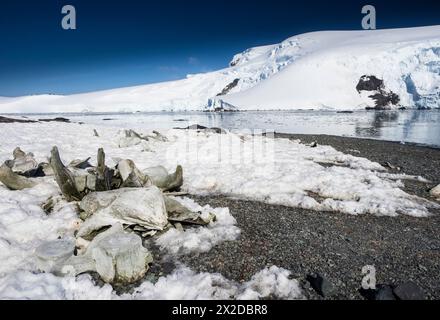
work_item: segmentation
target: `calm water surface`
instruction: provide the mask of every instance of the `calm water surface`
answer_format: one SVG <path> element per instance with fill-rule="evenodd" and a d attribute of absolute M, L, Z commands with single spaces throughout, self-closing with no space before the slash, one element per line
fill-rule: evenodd
<path fill-rule="evenodd" d="M 166 112 L 123 114 L 119 113 L 99 114 L 61 114 L 75 121 L 79 121 L 90 124 L 108 125 L 114 127 L 154 129 L 165 129 L 177 127 L 186 127 L 192 124 L 198 124 L 209 127 L 219 127 L 236 130 L 251 129 L 273 130 L 282 133 L 311 134 L 321 134 L 385 140 L 416 143 L 440 147 L 440 110 L 408 110 L 404 111 L 356 111 L 352 113 L 338 113 L 334 111 L 268 111 L 225 113 L 185 112 L 179 113 L 170 113 Z M 51 115 L 38 115 L 41 117 L 55 117 Z M 30 115 L 31 119 L 38 116 Z"/>

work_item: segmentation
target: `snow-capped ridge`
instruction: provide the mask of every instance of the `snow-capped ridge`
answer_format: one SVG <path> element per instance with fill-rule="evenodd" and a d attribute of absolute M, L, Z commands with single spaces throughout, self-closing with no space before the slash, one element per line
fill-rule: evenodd
<path fill-rule="evenodd" d="M 367 31 L 331 31 L 309 33 L 285 40 L 301 48 L 294 61 L 266 81 L 262 81 L 248 90 L 225 97 L 223 101 L 241 109 L 252 110 L 265 109 L 349 109 L 410 107 L 429 108 L 438 107 L 440 80 L 440 26 L 414 28 Z M 362 77 L 375 77 L 384 82 L 381 92 L 359 92 L 356 88 Z"/>
<path fill-rule="evenodd" d="M 371 108 L 438 108 L 440 97 L 440 26 L 414 28 L 364 31 L 327 31 L 306 33 L 289 38 L 278 44 L 250 48 L 234 56 L 229 67 L 218 71 L 200 74 L 192 74 L 181 80 L 65 96 L 53 95 L 42 95 L 11 98 L 0 98 L 0 113 L 85 112 L 187 111 L 200 110 L 216 111 L 227 110 L 280 110 L 303 109 L 328 109 L 347 110 Z M 380 90 L 368 91 L 355 89 L 364 76 L 381 80 L 383 84 Z"/>

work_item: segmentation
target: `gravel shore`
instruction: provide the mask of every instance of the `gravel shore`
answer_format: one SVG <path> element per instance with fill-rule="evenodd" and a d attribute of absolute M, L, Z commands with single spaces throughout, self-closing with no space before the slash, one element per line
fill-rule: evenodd
<path fill-rule="evenodd" d="M 265 204 L 257 202 L 235 200 L 222 197 L 191 197 L 201 204 L 208 204 L 214 207 L 229 207 L 243 233 L 238 241 L 222 243 L 207 253 L 180 257 L 180 261 L 199 272 L 219 272 L 228 278 L 241 282 L 248 281 L 251 276 L 267 266 L 276 265 L 291 271 L 293 277 L 299 280 L 308 299 L 323 299 L 310 285 L 306 278 L 308 274 L 319 273 L 328 281 L 334 289 L 324 299 L 365 299 L 365 294 L 361 294 L 362 268 L 367 265 L 374 265 L 377 270 L 377 283 L 394 286 L 412 281 L 422 289 L 427 299 L 440 299 L 440 212 L 435 210 L 430 218 L 414 218 L 407 216 L 400 216 L 396 218 L 367 215 L 361 216 L 352 216 L 345 214 L 322 212 Z M 440 182 L 440 150 L 438 149 L 380 141 L 327 136 L 278 134 L 278 138 L 300 139 L 305 143 L 316 142 L 323 145 L 330 145 L 340 151 L 369 159 L 381 163 L 389 163 L 395 172 L 400 166 L 402 172 L 412 175 L 420 175 L 432 181 L 432 184 L 409 181 L 405 182 L 407 192 L 429 198 L 428 190 Z"/>

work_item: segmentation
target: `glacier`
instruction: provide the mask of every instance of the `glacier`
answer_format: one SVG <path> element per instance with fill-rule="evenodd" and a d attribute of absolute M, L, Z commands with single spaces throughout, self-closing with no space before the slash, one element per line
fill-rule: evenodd
<path fill-rule="evenodd" d="M 308 33 L 292 37 L 278 44 L 252 48 L 234 56 L 228 67 L 214 72 L 190 75 L 181 80 L 64 96 L 47 94 L 19 97 L 0 97 L 0 113 L 102 112 L 211 111 L 327 109 L 332 110 L 353 110 L 369 108 L 438 108 L 440 96 L 440 26 L 423 27 L 399 29 L 358 31 L 328 31 Z M 366 90 L 358 90 L 362 78 L 371 81 L 366 84 L 378 83 L 377 87 Z"/>

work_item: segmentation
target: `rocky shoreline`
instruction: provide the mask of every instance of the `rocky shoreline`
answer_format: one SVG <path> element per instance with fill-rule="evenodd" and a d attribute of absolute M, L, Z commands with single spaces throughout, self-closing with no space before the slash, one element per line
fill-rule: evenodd
<path fill-rule="evenodd" d="M 440 285 L 438 278 L 440 271 L 440 218 L 438 210 L 433 210 L 430 218 L 415 218 L 403 215 L 396 217 L 379 217 L 371 215 L 353 216 L 347 214 L 320 212 L 248 201 L 235 200 L 219 196 L 215 197 L 205 197 L 193 196 L 192 198 L 201 204 L 209 204 L 216 207 L 229 207 L 242 231 L 239 240 L 220 244 L 207 253 L 195 254 L 181 257 L 181 262 L 199 272 L 218 272 L 228 278 L 241 282 L 247 281 L 257 271 L 269 265 L 276 265 L 292 271 L 292 276 L 301 282 L 307 299 L 372 299 L 371 292 L 361 291 L 363 277 L 362 270 L 364 266 L 371 265 L 376 268 L 378 285 L 385 285 L 393 287 L 403 286 L 406 291 L 427 299 L 440 299 Z M 330 145 L 342 152 L 364 157 L 391 167 L 390 171 L 422 176 L 434 182 L 429 185 L 415 181 L 405 181 L 405 189 L 408 193 L 432 199 L 428 190 L 440 182 L 440 150 L 412 145 L 402 145 L 398 143 L 328 136 L 276 134 L 278 138 L 300 139 L 305 143 L 315 142 L 319 144 Z M 321 274 L 327 283 L 324 297 L 315 290 L 306 278 L 315 273 Z M 385 294 L 390 287 L 385 287 L 381 295 Z"/>

